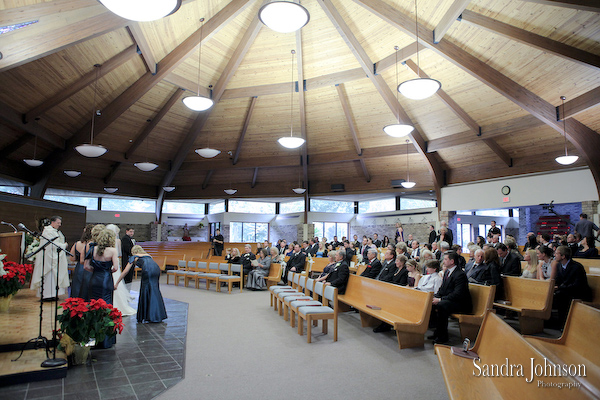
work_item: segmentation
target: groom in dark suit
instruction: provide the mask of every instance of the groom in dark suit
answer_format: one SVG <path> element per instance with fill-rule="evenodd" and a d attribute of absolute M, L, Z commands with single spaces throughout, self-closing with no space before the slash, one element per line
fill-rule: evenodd
<path fill-rule="evenodd" d="M 131 255 L 131 250 L 136 243 L 135 239 L 133 238 L 135 231 L 133 227 L 126 227 L 125 234 L 121 239 L 122 259 L 122 269 L 125 269 Z M 134 268 L 131 268 L 126 276 L 125 275 L 124 281 L 128 290 L 130 290 L 133 277 L 134 273 Z"/>
<path fill-rule="evenodd" d="M 566 246 L 559 246 L 555 252 L 555 259 L 558 263 L 556 274 L 555 283 L 556 288 L 554 292 L 553 303 L 553 308 L 557 308 L 560 325 L 562 327 L 566 320 L 572 299 L 580 299 L 586 301 L 591 301 L 591 290 L 588 284 L 586 272 L 582 264 L 572 259 L 570 249 Z"/>
<path fill-rule="evenodd" d="M 444 343 L 448 342 L 448 318 L 453 313 L 467 313 L 471 311 L 472 307 L 472 303 L 468 285 L 468 280 L 464 272 L 457 266 L 458 262 L 458 254 L 453 251 L 446 251 L 443 256 L 443 262 L 445 269 L 442 285 L 433 298 L 433 305 L 431 317 L 435 325 L 435 333 L 427 338 L 433 339 L 435 343 Z"/>

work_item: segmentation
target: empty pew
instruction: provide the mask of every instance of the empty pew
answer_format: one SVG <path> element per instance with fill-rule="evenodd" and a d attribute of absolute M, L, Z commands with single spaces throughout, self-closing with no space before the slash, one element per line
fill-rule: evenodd
<path fill-rule="evenodd" d="M 360 312 L 362 327 L 373 326 L 385 322 L 393 326 L 396 331 L 399 349 L 422 346 L 424 345 L 424 335 L 428 328 L 429 317 L 431 313 L 433 293 L 419 291 L 414 289 L 355 275 L 350 275 L 345 293 L 337 296 L 338 301 L 353 307 Z M 380 309 L 373 309 L 368 306 L 380 307 Z"/>
<path fill-rule="evenodd" d="M 587 277 L 588 284 L 592 292 L 592 300 L 589 304 L 596 307 L 600 307 L 600 275 L 588 274 Z"/>
<path fill-rule="evenodd" d="M 595 258 L 573 258 L 573 260 L 578 262 L 582 264 L 583 265 L 585 269 L 587 274 L 589 274 L 600 275 L 600 260 L 599 258 L 593 259 Z"/>
<path fill-rule="evenodd" d="M 485 314 L 489 311 L 493 310 L 493 303 L 496 290 L 496 285 L 487 286 L 469 283 L 469 290 L 472 301 L 472 313 L 468 314 L 452 314 L 453 317 L 458 319 L 459 323 L 461 338 L 468 338 L 473 342 L 476 338 L 484 318 Z"/>

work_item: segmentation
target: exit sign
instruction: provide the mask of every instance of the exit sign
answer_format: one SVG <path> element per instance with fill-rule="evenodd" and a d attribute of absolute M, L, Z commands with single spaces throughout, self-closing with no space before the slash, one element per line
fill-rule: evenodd
<path fill-rule="evenodd" d="M 506 203 L 510 202 L 510 200 L 509 196 L 506 196 L 502 198 L 502 200 L 505 204 Z"/>

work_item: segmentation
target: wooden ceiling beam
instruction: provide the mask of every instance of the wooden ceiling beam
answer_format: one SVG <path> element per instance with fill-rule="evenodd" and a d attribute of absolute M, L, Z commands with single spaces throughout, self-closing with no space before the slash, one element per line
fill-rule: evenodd
<path fill-rule="evenodd" d="M 258 173 L 259 168 L 257 167 L 255 168 L 254 169 L 253 177 L 252 179 L 251 188 L 254 188 L 256 185 Z"/>
<path fill-rule="evenodd" d="M 399 117 L 403 123 L 414 125 L 387 84 L 380 75 L 374 75 L 372 69 L 373 64 L 370 60 L 367 54 L 349 28 L 339 13 L 330 0 L 318 0 L 319 3 L 340 35 L 346 43 L 365 72 L 373 84 L 394 115 Z M 443 171 L 441 165 L 434 155 L 426 152 L 426 143 L 418 129 L 415 128 L 409 137 L 419 153 L 426 159 L 436 190 L 443 186 Z"/>
<path fill-rule="evenodd" d="M 75 94 L 95 81 L 97 71 L 98 73 L 98 78 L 101 78 L 137 55 L 136 46 L 132 45 L 126 49 L 102 64 L 98 72 L 95 67 L 76 81 L 72 83 L 66 88 L 62 89 L 50 98 L 39 104 L 23 115 L 23 121 L 26 123 L 45 113 L 46 112 Z"/>
<path fill-rule="evenodd" d="M 340 102 L 350 130 L 355 148 L 358 156 L 362 155 L 362 149 L 358 137 L 356 128 L 353 120 L 353 116 L 349 106 L 343 84 L 339 84 L 341 85 L 336 85 L 336 88 Z"/>
<path fill-rule="evenodd" d="M 20 148 L 28 142 L 32 137 L 29 133 L 25 133 L 16 138 L 15 140 L 8 144 L 0 150 L 0 160 L 4 160 L 8 156 Z"/>
<path fill-rule="evenodd" d="M 109 172 L 103 179 L 104 184 L 108 184 L 111 182 L 115 175 L 117 171 L 122 164 L 121 162 L 117 162 L 112 165 L 111 166 Z"/>
<path fill-rule="evenodd" d="M 556 119 L 556 107 L 543 99 L 482 61 L 447 40 L 442 40 L 437 44 L 433 44 L 433 32 L 419 24 L 419 36 L 427 47 L 450 61 L 543 122 L 557 131 L 563 133 L 562 124 Z M 567 136 L 585 160 L 594 177 L 598 193 L 600 194 L 600 153 L 596 150 L 600 148 L 600 135 L 596 132 L 573 118 L 567 120 Z M 374 0 L 353 0 L 382 19 L 411 36 L 415 35 L 414 24 L 409 23 L 409 17 L 385 3 Z"/>
<path fill-rule="evenodd" d="M 379 74 L 384 71 L 396 65 L 396 51 L 386 57 L 379 61 L 374 64 L 374 70 L 375 74 Z M 418 43 L 414 42 L 397 51 L 398 58 L 397 61 L 400 63 L 405 62 L 417 53 L 417 44 Z"/>
<path fill-rule="evenodd" d="M 444 36 L 453 24 L 463 12 L 472 0 L 454 0 L 450 7 L 442 17 L 442 18 L 438 24 L 434 29 L 433 33 L 433 37 L 434 43 L 438 43 Z"/>
<path fill-rule="evenodd" d="M 178 87 L 196 94 L 198 93 L 198 86 L 197 82 L 194 82 L 183 77 L 179 76 L 174 73 L 170 73 L 163 81 L 171 84 Z M 206 97 L 211 97 L 211 92 L 209 88 L 203 87 L 199 87 L 200 95 Z"/>
<path fill-rule="evenodd" d="M 205 178 L 201 186 L 203 190 L 207 188 L 211 177 L 212 177 L 214 170 L 210 169 L 211 170 L 208 170 L 205 176 Z"/>
<path fill-rule="evenodd" d="M 566 117 L 567 119 L 572 117 L 579 113 L 587 110 L 594 107 L 600 103 L 600 86 L 597 87 L 573 99 L 567 101 L 564 106 L 565 110 L 563 110 L 562 104 L 557 107 L 557 114 L 560 120 Z"/>
<path fill-rule="evenodd" d="M 600 69 L 600 56 L 565 44 L 531 32 L 485 16 L 469 10 L 465 10 L 462 14 L 462 21 L 501 35 L 508 38 L 558 56 L 563 58 L 586 66 L 595 68 L 596 70 Z"/>
<path fill-rule="evenodd" d="M 4 103 L 0 101 L 0 118 L 12 126 L 20 130 L 28 133 L 41 139 L 55 147 L 60 149 L 64 149 L 66 145 L 65 140 L 53 132 L 34 121 L 27 124 L 23 123 L 22 118 L 22 114 L 13 109 Z"/>
<path fill-rule="evenodd" d="M 152 53 L 151 48 L 138 22 L 132 21 L 127 27 L 129 33 L 132 38 L 136 44 L 140 52 L 146 66 L 149 72 L 154 75 L 156 74 L 158 65 L 156 59 Z"/>
<path fill-rule="evenodd" d="M 524 1 L 536 3 L 546 5 L 573 9 L 593 12 L 600 13 L 600 5 L 595 2 L 587 0 L 522 0 Z"/>
<path fill-rule="evenodd" d="M 248 127 L 254 110 L 255 105 L 259 97 L 253 97 L 251 100 L 241 133 L 236 150 L 233 157 L 233 165 L 237 164 L 242 147 Z"/>
<path fill-rule="evenodd" d="M 371 178 L 367 168 L 366 163 L 364 158 L 360 158 L 359 161 L 360 164 L 366 181 L 368 184 L 371 180 Z"/>

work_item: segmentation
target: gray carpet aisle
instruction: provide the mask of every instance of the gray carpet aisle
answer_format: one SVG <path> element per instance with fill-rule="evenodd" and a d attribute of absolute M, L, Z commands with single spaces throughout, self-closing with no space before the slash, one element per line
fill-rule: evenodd
<path fill-rule="evenodd" d="M 161 289 L 163 297 L 189 303 L 189 307 L 184 379 L 157 397 L 161 400 L 174 399 L 304 399 L 311 398 L 334 399 L 361 399 L 365 398 L 384 399 L 448 399 L 444 381 L 430 340 L 424 348 L 399 350 L 394 332 L 375 334 L 370 329 L 361 327 L 358 313 L 345 313 L 339 317 L 338 342 L 332 342 L 332 325 L 330 321 L 330 333 L 323 336 L 320 326 L 313 331 L 313 344 L 306 343 L 306 333 L 301 338 L 269 305 L 268 292 L 236 291 L 230 295 L 226 293 L 216 293 L 213 284 L 210 291 L 166 285 L 162 276 Z"/>

